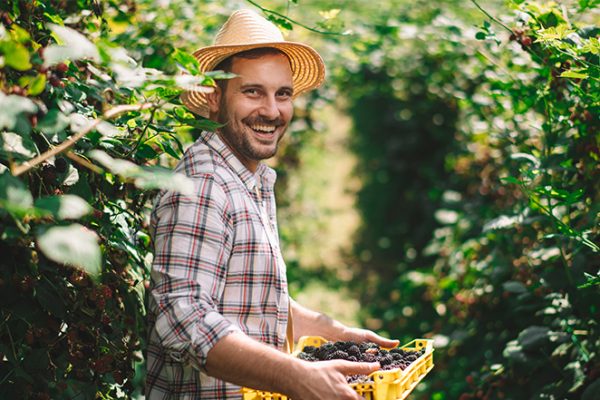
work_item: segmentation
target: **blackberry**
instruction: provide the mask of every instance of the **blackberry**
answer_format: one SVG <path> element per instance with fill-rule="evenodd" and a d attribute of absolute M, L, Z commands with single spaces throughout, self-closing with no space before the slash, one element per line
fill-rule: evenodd
<path fill-rule="evenodd" d="M 317 359 L 311 354 L 303 352 L 302 352 L 298 354 L 298 358 L 299 358 L 306 361 L 317 361 Z"/>
<path fill-rule="evenodd" d="M 389 355 L 383 355 L 383 356 L 379 358 L 379 362 L 382 367 L 387 366 L 393 364 L 394 360 L 393 356 Z"/>
<path fill-rule="evenodd" d="M 391 349 L 389 352 L 393 354 L 398 354 L 403 356 L 409 353 L 403 349 L 399 348 L 393 348 L 395 349 Z"/>
<path fill-rule="evenodd" d="M 334 345 L 331 343 L 325 343 L 314 351 L 314 355 L 320 360 L 325 360 L 327 356 L 330 352 L 335 351 Z"/>
<path fill-rule="evenodd" d="M 305 346 L 302 351 L 302 352 L 312 354 L 316 349 L 316 347 L 312 346 L 308 345 L 310 346 Z"/>
<path fill-rule="evenodd" d="M 339 359 L 346 360 L 348 357 L 348 353 L 345 352 L 341 350 L 337 350 L 333 352 L 328 354 L 326 358 L 328 360 Z"/>
<path fill-rule="evenodd" d="M 352 345 L 347 349 L 347 353 L 351 356 L 353 356 L 359 358 L 360 358 L 361 354 L 361 352 L 358 346 L 354 345 Z"/>
<path fill-rule="evenodd" d="M 364 352 L 368 349 L 373 349 L 373 348 L 377 349 L 380 347 L 376 344 L 371 342 L 364 342 L 359 344 L 359 349 L 360 347 L 361 352 Z"/>
<path fill-rule="evenodd" d="M 361 356 L 361 361 L 368 362 L 376 362 L 377 360 L 377 358 L 375 354 L 369 353 L 363 353 Z"/>
<path fill-rule="evenodd" d="M 350 341 L 339 341 L 335 343 L 335 347 L 339 350 L 347 351 L 351 346 L 355 345 L 355 343 Z"/>

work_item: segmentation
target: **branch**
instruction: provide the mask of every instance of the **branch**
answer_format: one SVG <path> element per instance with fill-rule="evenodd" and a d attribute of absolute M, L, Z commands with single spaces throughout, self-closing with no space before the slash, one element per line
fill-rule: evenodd
<path fill-rule="evenodd" d="M 471 0 L 472 3 L 483 13 L 491 20 L 495 22 L 504 28 L 508 31 L 512 33 L 512 29 L 507 26 L 499 20 L 490 14 L 478 4 L 478 2 L 474 0 Z"/>
<path fill-rule="evenodd" d="M 329 31 L 324 31 L 314 28 L 310 27 L 291 18 L 285 15 L 270 9 L 264 7 L 254 1 L 250 0 L 245 0 L 249 3 L 255 6 L 265 13 L 275 15 L 288 21 L 294 24 L 313 32 L 325 35 L 331 35 L 346 36 L 342 33 L 333 32 Z"/>
<path fill-rule="evenodd" d="M 153 103 L 142 103 L 144 104 L 128 105 L 120 105 L 107 110 L 102 116 L 95 119 L 82 130 L 73 135 L 59 145 L 43 153 L 38 156 L 11 169 L 11 173 L 15 176 L 18 176 L 24 173 L 50 158 L 64 151 L 72 146 L 78 141 L 90 132 L 99 124 L 104 120 L 108 120 L 126 112 L 143 110 L 151 108 L 156 105 Z"/>

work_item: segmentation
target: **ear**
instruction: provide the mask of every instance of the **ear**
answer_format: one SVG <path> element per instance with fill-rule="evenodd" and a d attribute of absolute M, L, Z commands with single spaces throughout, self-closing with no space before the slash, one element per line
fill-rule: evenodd
<path fill-rule="evenodd" d="M 220 102 L 222 94 L 221 88 L 217 85 L 216 85 L 213 92 L 209 93 L 206 94 L 207 104 L 209 108 L 209 113 L 214 114 L 218 113 L 220 105 Z"/>

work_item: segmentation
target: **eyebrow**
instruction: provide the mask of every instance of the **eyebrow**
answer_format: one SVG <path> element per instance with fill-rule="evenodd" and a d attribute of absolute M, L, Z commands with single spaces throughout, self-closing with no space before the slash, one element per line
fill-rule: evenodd
<path fill-rule="evenodd" d="M 241 85 L 240 86 L 240 90 L 251 88 L 259 88 L 264 89 L 265 87 L 264 85 L 256 83 L 246 83 Z M 280 90 L 288 90 L 292 93 L 294 92 L 293 87 L 289 86 L 283 86 L 277 89 Z"/>

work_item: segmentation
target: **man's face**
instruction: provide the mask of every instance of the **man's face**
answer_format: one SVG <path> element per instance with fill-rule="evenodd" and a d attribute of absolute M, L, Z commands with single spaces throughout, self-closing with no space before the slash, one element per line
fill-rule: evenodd
<path fill-rule="evenodd" d="M 232 61 L 231 72 L 239 76 L 228 81 L 224 93 L 216 93 L 220 98 L 213 103 L 212 110 L 216 112 L 218 122 L 226 125 L 220 129 L 221 137 L 245 166 L 251 171 L 255 171 L 259 161 L 274 156 L 277 150 L 278 144 L 284 134 L 293 115 L 292 93 L 293 95 L 292 74 L 288 58 L 281 54 L 267 55 L 254 59 L 235 57 Z"/>

